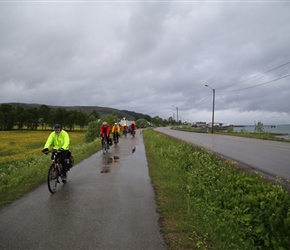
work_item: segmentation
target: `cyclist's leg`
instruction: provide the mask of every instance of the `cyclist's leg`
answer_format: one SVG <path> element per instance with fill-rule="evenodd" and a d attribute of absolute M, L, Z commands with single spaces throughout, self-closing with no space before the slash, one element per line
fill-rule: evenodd
<path fill-rule="evenodd" d="M 66 158 L 68 151 L 69 150 L 64 150 L 60 156 L 60 162 L 62 165 L 63 174 L 62 172 L 64 178 L 65 176 L 66 178 L 67 169 Z"/>
<path fill-rule="evenodd" d="M 106 138 L 107 138 L 107 142 L 108 150 L 110 146 L 109 141 L 110 138 L 108 134 Z"/>
<path fill-rule="evenodd" d="M 70 163 L 71 153 L 68 149 L 67 152 L 65 160 L 66 165 L 67 169 L 68 172 L 70 169 Z"/>

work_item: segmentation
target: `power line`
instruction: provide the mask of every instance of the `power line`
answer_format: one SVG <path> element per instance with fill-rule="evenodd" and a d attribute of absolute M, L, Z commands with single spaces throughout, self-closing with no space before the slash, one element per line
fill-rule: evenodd
<path fill-rule="evenodd" d="M 249 78 L 239 82 L 235 83 L 219 88 L 218 89 L 218 90 L 221 89 L 227 88 L 231 86 L 232 86 L 248 81 L 261 76 L 265 74 L 275 70 L 284 66 L 290 64 L 290 60 L 289 62 L 283 64 L 279 66 L 264 72 L 260 74 Z M 262 83 L 261 85 L 263 85 Z"/>
<path fill-rule="evenodd" d="M 263 85 L 271 83 L 285 78 L 289 77 L 290 75 L 286 75 L 284 76 L 279 78 L 263 83 L 252 86 L 239 89 L 234 90 L 222 91 L 223 92 L 230 92 L 243 90 L 257 87 Z"/>
<path fill-rule="evenodd" d="M 188 109 L 179 108 L 181 111 L 193 109 L 199 105 L 203 102 L 210 96 L 213 94 L 211 93 L 209 93 L 209 94 L 202 99 L 202 100 L 192 107 L 186 108 Z"/>

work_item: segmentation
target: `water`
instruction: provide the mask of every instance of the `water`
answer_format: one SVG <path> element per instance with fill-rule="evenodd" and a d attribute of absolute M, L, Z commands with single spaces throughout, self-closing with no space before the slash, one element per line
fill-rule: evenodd
<path fill-rule="evenodd" d="M 283 134 L 283 135 L 277 137 L 280 137 L 286 139 L 290 139 L 290 124 L 284 124 L 282 125 L 264 125 L 264 132 L 274 133 Z M 247 132 L 254 132 L 255 128 L 255 125 L 246 125 L 244 126 L 234 127 L 234 132 L 241 132 L 241 130 L 243 130 Z"/>

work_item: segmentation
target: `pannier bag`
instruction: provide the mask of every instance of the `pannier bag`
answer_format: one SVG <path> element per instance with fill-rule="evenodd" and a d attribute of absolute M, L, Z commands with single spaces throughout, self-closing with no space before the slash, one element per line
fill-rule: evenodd
<path fill-rule="evenodd" d="M 67 157 L 66 162 L 68 167 L 71 168 L 74 164 L 74 157 L 73 157 L 70 149 L 67 154 Z"/>

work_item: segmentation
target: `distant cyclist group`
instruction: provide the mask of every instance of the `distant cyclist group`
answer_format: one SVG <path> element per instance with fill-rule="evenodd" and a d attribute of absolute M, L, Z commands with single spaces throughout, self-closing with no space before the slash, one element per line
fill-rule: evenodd
<path fill-rule="evenodd" d="M 114 123 L 114 124 L 111 131 L 111 129 L 109 124 L 105 121 L 104 121 L 100 127 L 100 136 L 102 139 L 101 144 L 103 144 L 103 139 L 107 140 L 108 145 L 112 145 L 113 142 L 118 143 L 119 143 L 119 138 L 121 134 L 121 128 L 119 124 L 118 123 Z M 127 126 L 126 124 L 122 126 L 122 128 L 123 136 L 126 137 L 128 133 L 132 135 L 134 138 L 136 131 L 135 133 L 136 128 L 136 124 L 134 122 Z M 110 137 L 110 136 L 111 132 L 113 136 L 113 141 Z"/>

